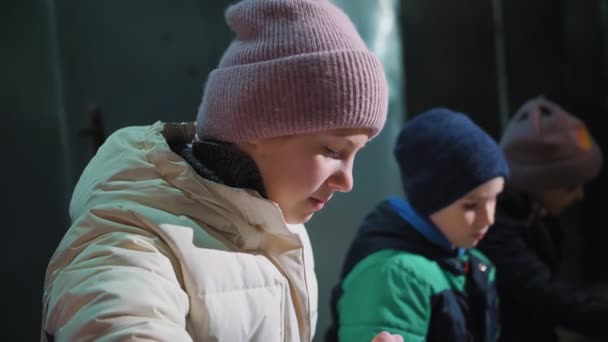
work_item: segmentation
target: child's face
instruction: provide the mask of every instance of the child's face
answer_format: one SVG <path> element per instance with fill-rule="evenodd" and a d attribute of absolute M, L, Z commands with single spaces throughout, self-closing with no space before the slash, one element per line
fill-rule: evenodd
<path fill-rule="evenodd" d="M 497 177 L 486 182 L 471 191 L 448 206 L 434 213 L 430 217 L 431 220 L 451 243 L 454 247 L 471 248 L 477 245 L 487 232 L 490 227 L 494 222 L 495 206 L 497 197 L 503 189 L 504 181 L 503 177 Z"/>
<path fill-rule="evenodd" d="M 576 202 L 584 198 L 584 191 L 582 185 L 576 185 L 578 186 L 556 188 L 547 190 L 534 194 L 534 195 L 541 205 L 549 215 L 557 216 Z"/>
<path fill-rule="evenodd" d="M 245 143 L 240 145 L 255 161 L 261 173 L 267 193 L 269 199 L 277 203 L 281 209 L 287 223 L 293 224 L 307 222 L 316 211 L 320 210 L 336 191 L 347 192 L 351 190 L 353 186 L 352 171 L 355 155 L 368 142 L 369 132 L 364 129 L 337 129 L 322 132 L 274 138 Z"/>

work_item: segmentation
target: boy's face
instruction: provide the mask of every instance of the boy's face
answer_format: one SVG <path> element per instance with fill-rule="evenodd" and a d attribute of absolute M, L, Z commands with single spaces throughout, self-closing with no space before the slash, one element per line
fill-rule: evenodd
<path fill-rule="evenodd" d="M 490 227 L 494 222 L 496 199 L 504 187 L 504 180 L 501 176 L 490 180 L 482 184 L 448 206 L 434 213 L 430 217 L 431 221 L 435 224 L 447 239 L 451 242 L 454 247 L 467 248 L 471 248 L 477 245 L 487 232 Z"/>
<path fill-rule="evenodd" d="M 240 144 L 241 148 L 253 158 L 261 173 L 266 190 L 269 199 L 278 204 L 282 211 L 286 222 L 292 224 L 307 222 L 316 211 L 320 210 L 336 191 L 347 192 L 353 188 L 352 169 L 356 153 L 365 146 L 369 138 L 369 131 L 365 129 L 338 129 L 320 132 L 266 139 Z"/>
<path fill-rule="evenodd" d="M 557 216 L 577 201 L 583 199 L 584 195 L 583 185 L 577 185 L 579 186 L 565 187 L 546 190 L 535 195 L 536 199 L 540 202 L 540 204 L 546 211 L 549 215 Z"/>

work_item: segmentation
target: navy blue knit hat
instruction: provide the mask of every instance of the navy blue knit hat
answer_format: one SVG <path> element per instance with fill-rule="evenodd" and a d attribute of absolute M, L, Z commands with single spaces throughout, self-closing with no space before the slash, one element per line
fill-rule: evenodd
<path fill-rule="evenodd" d="M 400 168 L 405 192 L 410 203 L 421 215 L 428 216 L 452 203 L 480 185 L 496 177 L 508 178 L 509 170 L 504 153 L 495 140 L 474 123 L 467 115 L 444 108 L 433 108 L 406 122 L 397 140 L 394 153 Z"/>

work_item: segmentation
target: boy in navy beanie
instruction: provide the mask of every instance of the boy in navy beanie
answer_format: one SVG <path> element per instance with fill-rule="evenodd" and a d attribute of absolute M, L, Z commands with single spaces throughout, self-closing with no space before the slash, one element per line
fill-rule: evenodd
<path fill-rule="evenodd" d="M 407 199 L 390 198 L 380 203 L 365 219 L 349 250 L 343 268 L 341 281 L 334 289 L 332 296 L 332 312 L 335 322 L 326 335 L 328 341 L 368 341 L 381 330 L 400 335 L 407 341 L 497 341 L 499 336 L 498 301 L 494 284 L 495 269 L 487 258 L 473 248 L 484 236 L 494 219 L 494 204 L 509 174 L 509 169 L 503 152 L 493 139 L 464 114 L 444 108 L 434 108 L 415 117 L 407 122 L 399 135 L 394 152 L 401 171 L 403 185 Z"/>

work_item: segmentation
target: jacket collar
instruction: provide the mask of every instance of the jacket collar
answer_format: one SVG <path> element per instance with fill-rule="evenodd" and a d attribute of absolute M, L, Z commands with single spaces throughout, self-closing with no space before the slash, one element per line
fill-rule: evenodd
<path fill-rule="evenodd" d="M 203 205 L 207 210 L 192 211 L 195 219 L 240 249 L 247 251 L 262 251 L 274 253 L 280 253 L 302 247 L 300 239 L 295 232 L 296 228 L 286 223 L 280 209 L 277 204 L 262 197 L 257 190 L 233 187 L 211 181 L 202 177 L 182 158 L 171 150 L 168 140 L 172 143 L 186 142 L 194 139 L 193 123 L 175 124 L 165 124 L 158 122 L 149 129 L 146 140 L 147 145 L 147 158 L 168 182 L 185 192 L 189 197 Z"/>
<path fill-rule="evenodd" d="M 391 197 L 387 200 L 393 209 L 401 218 L 410 223 L 410 225 L 430 242 L 449 253 L 453 252 L 455 249 L 451 243 L 431 221 L 427 218 L 422 216 L 413 208 L 409 202 L 397 197 Z M 456 248 L 458 256 L 462 256 L 465 252 L 465 248 Z"/>
<path fill-rule="evenodd" d="M 406 215 L 409 220 L 405 219 L 393 206 L 390 200 L 384 200 L 366 216 L 348 251 L 342 270 L 342 276 L 348 274 L 356 265 L 360 261 L 369 255 L 381 250 L 392 249 L 420 255 L 437 262 L 443 267 L 452 273 L 459 274 L 464 273 L 463 262 L 468 256 L 465 250 L 461 251 L 445 247 L 444 243 L 432 242 L 436 237 L 426 237 L 437 233 L 429 233 L 429 227 L 421 227 L 415 228 L 413 224 L 422 224 L 418 221 L 411 224 L 412 216 Z"/>

